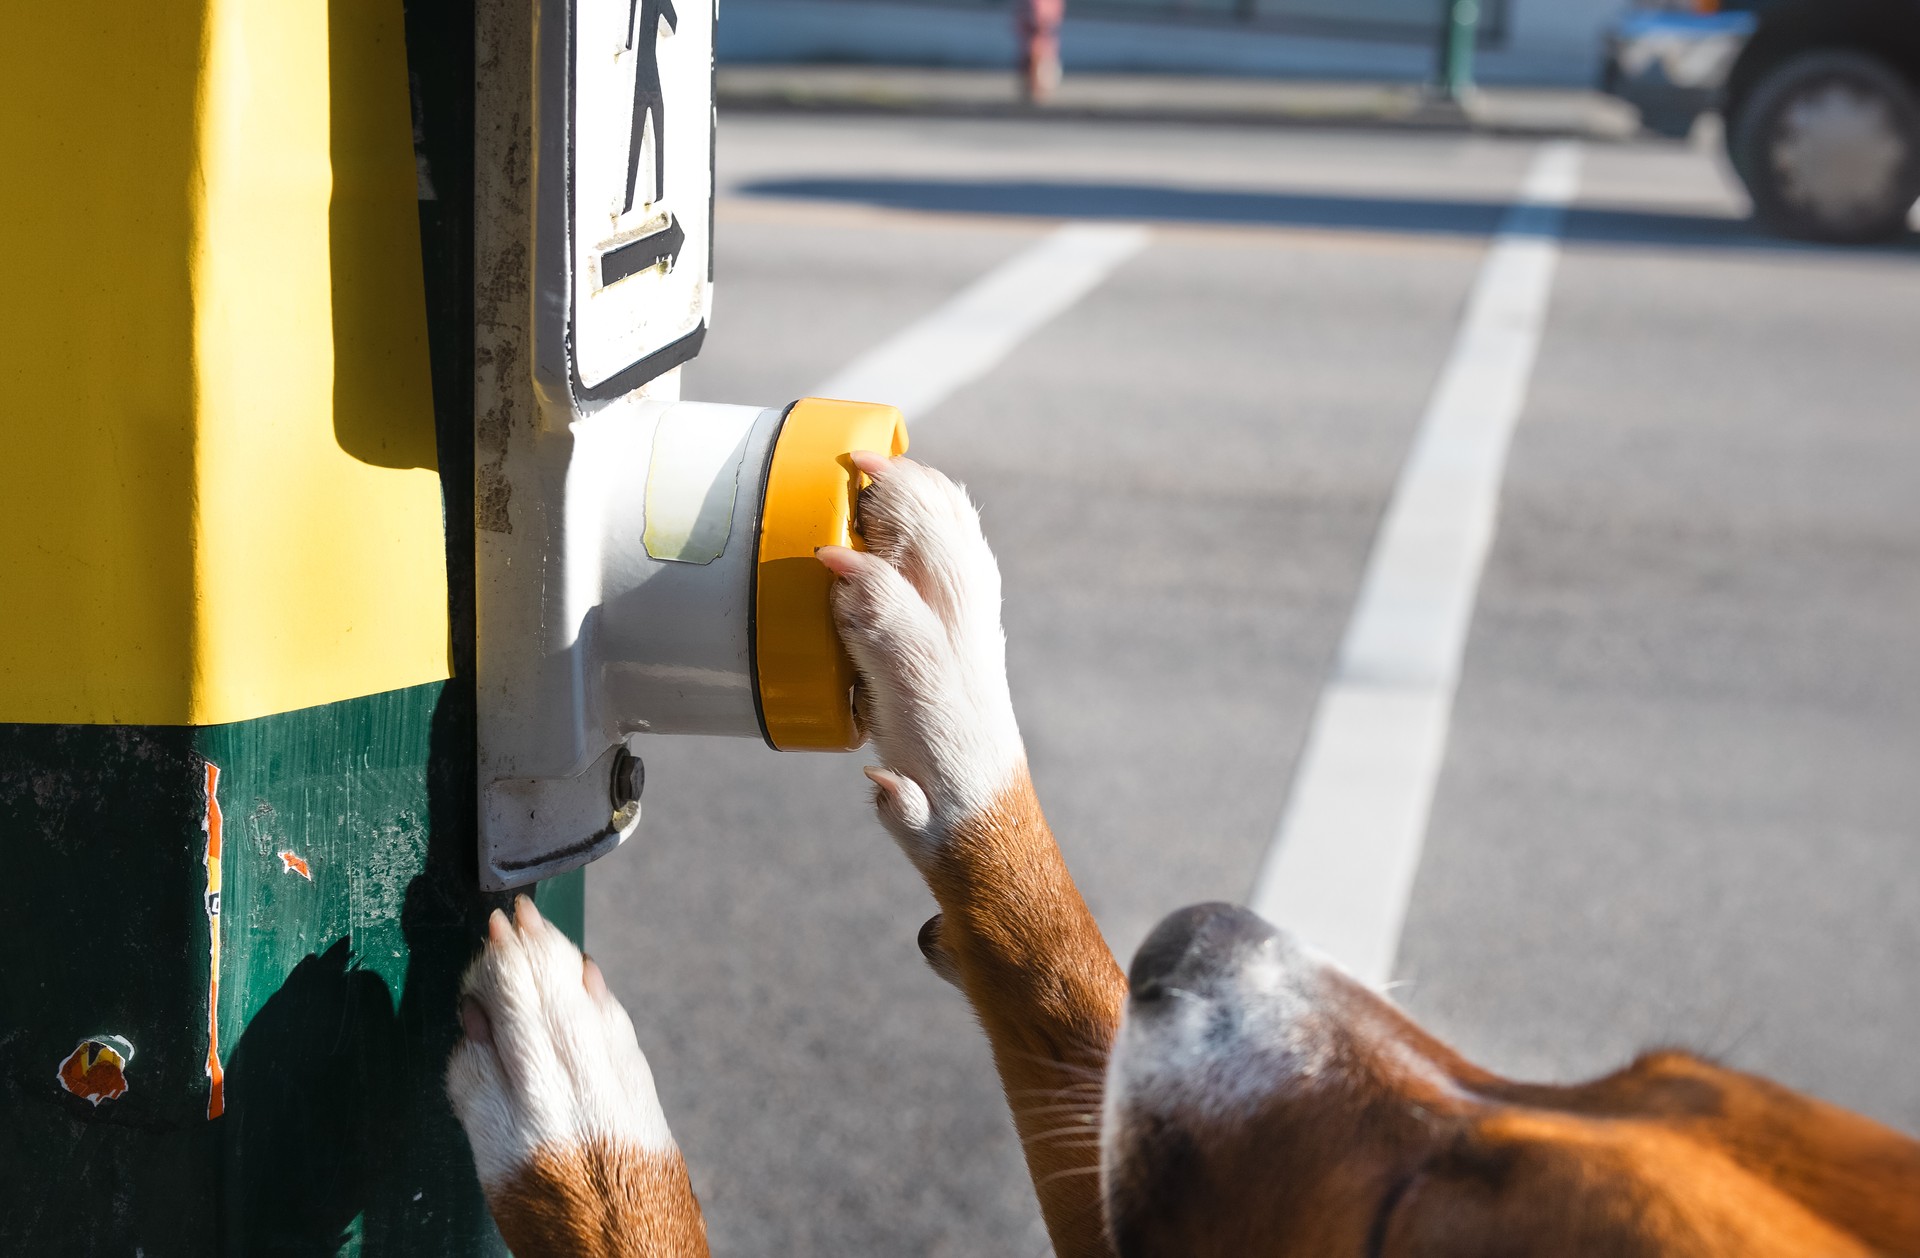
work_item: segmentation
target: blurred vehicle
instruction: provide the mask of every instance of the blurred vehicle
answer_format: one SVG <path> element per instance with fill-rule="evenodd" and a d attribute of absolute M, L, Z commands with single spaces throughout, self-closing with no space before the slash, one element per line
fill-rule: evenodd
<path fill-rule="evenodd" d="M 1721 112 L 1727 153 L 1762 222 L 1790 236 L 1836 242 L 1881 241 L 1903 232 L 1920 191 L 1920 0 L 1643 0 L 1609 31 L 1601 87 L 1640 108 L 1644 125 L 1660 133 L 1685 136 L 1701 112 Z"/>

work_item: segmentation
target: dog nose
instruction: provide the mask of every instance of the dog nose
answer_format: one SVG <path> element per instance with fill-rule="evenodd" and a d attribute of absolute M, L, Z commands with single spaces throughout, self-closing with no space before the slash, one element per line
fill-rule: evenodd
<path fill-rule="evenodd" d="M 1217 978 L 1233 972 L 1244 958 L 1281 937 L 1281 932 L 1248 909 L 1225 903 L 1204 903 L 1175 911 L 1158 924 L 1136 952 L 1129 970 L 1130 997 L 1136 1005 L 1156 1002 L 1175 989 L 1202 996 L 1209 994 Z"/>

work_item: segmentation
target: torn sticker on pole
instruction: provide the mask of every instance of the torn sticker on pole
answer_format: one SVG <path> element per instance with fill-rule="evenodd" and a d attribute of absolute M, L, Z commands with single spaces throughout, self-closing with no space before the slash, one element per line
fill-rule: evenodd
<path fill-rule="evenodd" d="M 125 1094 L 129 1088 L 126 1072 L 134 1051 L 130 1042 L 124 1037 L 113 1035 L 96 1035 L 81 1040 L 74 1049 L 58 1066 L 56 1076 L 61 1088 L 97 1107 L 104 1100 L 113 1100 Z"/>
<path fill-rule="evenodd" d="M 278 856 L 283 866 L 283 872 L 294 873 L 311 883 L 312 875 L 308 862 L 293 851 L 289 849 L 279 851 Z"/>
<path fill-rule="evenodd" d="M 220 963 L 221 869 L 223 838 L 223 815 L 216 797 L 220 769 L 210 761 L 206 763 L 206 810 L 203 826 L 207 835 L 204 860 L 207 872 L 204 905 L 209 927 L 209 954 L 208 1039 L 206 1070 L 209 1080 L 207 1116 L 211 1120 L 224 1114 L 224 1078 L 219 1053 L 219 1023 L 218 1014 Z"/>

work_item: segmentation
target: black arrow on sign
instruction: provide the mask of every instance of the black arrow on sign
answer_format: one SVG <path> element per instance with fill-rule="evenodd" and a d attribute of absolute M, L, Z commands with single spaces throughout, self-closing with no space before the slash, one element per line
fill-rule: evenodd
<path fill-rule="evenodd" d="M 670 214 L 668 224 L 664 229 L 606 251 L 601 258 L 601 286 L 605 287 L 664 262 L 667 270 L 671 271 L 685 243 L 685 233 L 674 215 Z"/>

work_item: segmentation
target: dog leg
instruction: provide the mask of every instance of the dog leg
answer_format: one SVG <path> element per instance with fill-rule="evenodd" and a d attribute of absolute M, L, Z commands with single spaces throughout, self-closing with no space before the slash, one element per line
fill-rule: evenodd
<path fill-rule="evenodd" d="M 670 1134 L 630 1020 L 595 966 L 523 896 L 517 899 L 512 917 L 496 909 L 489 920 L 487 943 L 462 980 L 462 1038 L 449 1063 L 446 1088 L 470 1142 L 491 1213 L 517 1258 L 614 1258 L 691 1258 L 708 1254 L 703 1221 L 681 1156 Z"/>
<path fill-rule="evenodd" d="M 1035 797 L 1007 686 L 998 571 L 966 493 L 943 476 L 912 461 L 858 453 L 853 460 L 873 480 L 860 499 L 859 524 L 870 552 L 824 547 L 819 558 L 836 574 L 835 609 L 842 636 L 861 674 L 858 706 L 885 768 L 869 769 L 882 822 L 925 878 L 942 911 L 922 932 L 921 944 L 937 970 L 964 990 L 989 1037 L 1056 1253 L 1064 1258 L 1108 1254 L 1098 1179 L 1098 1116 L 1104 1067 L 1126 993 L 1125 980 L 1067 870 Z"/>

